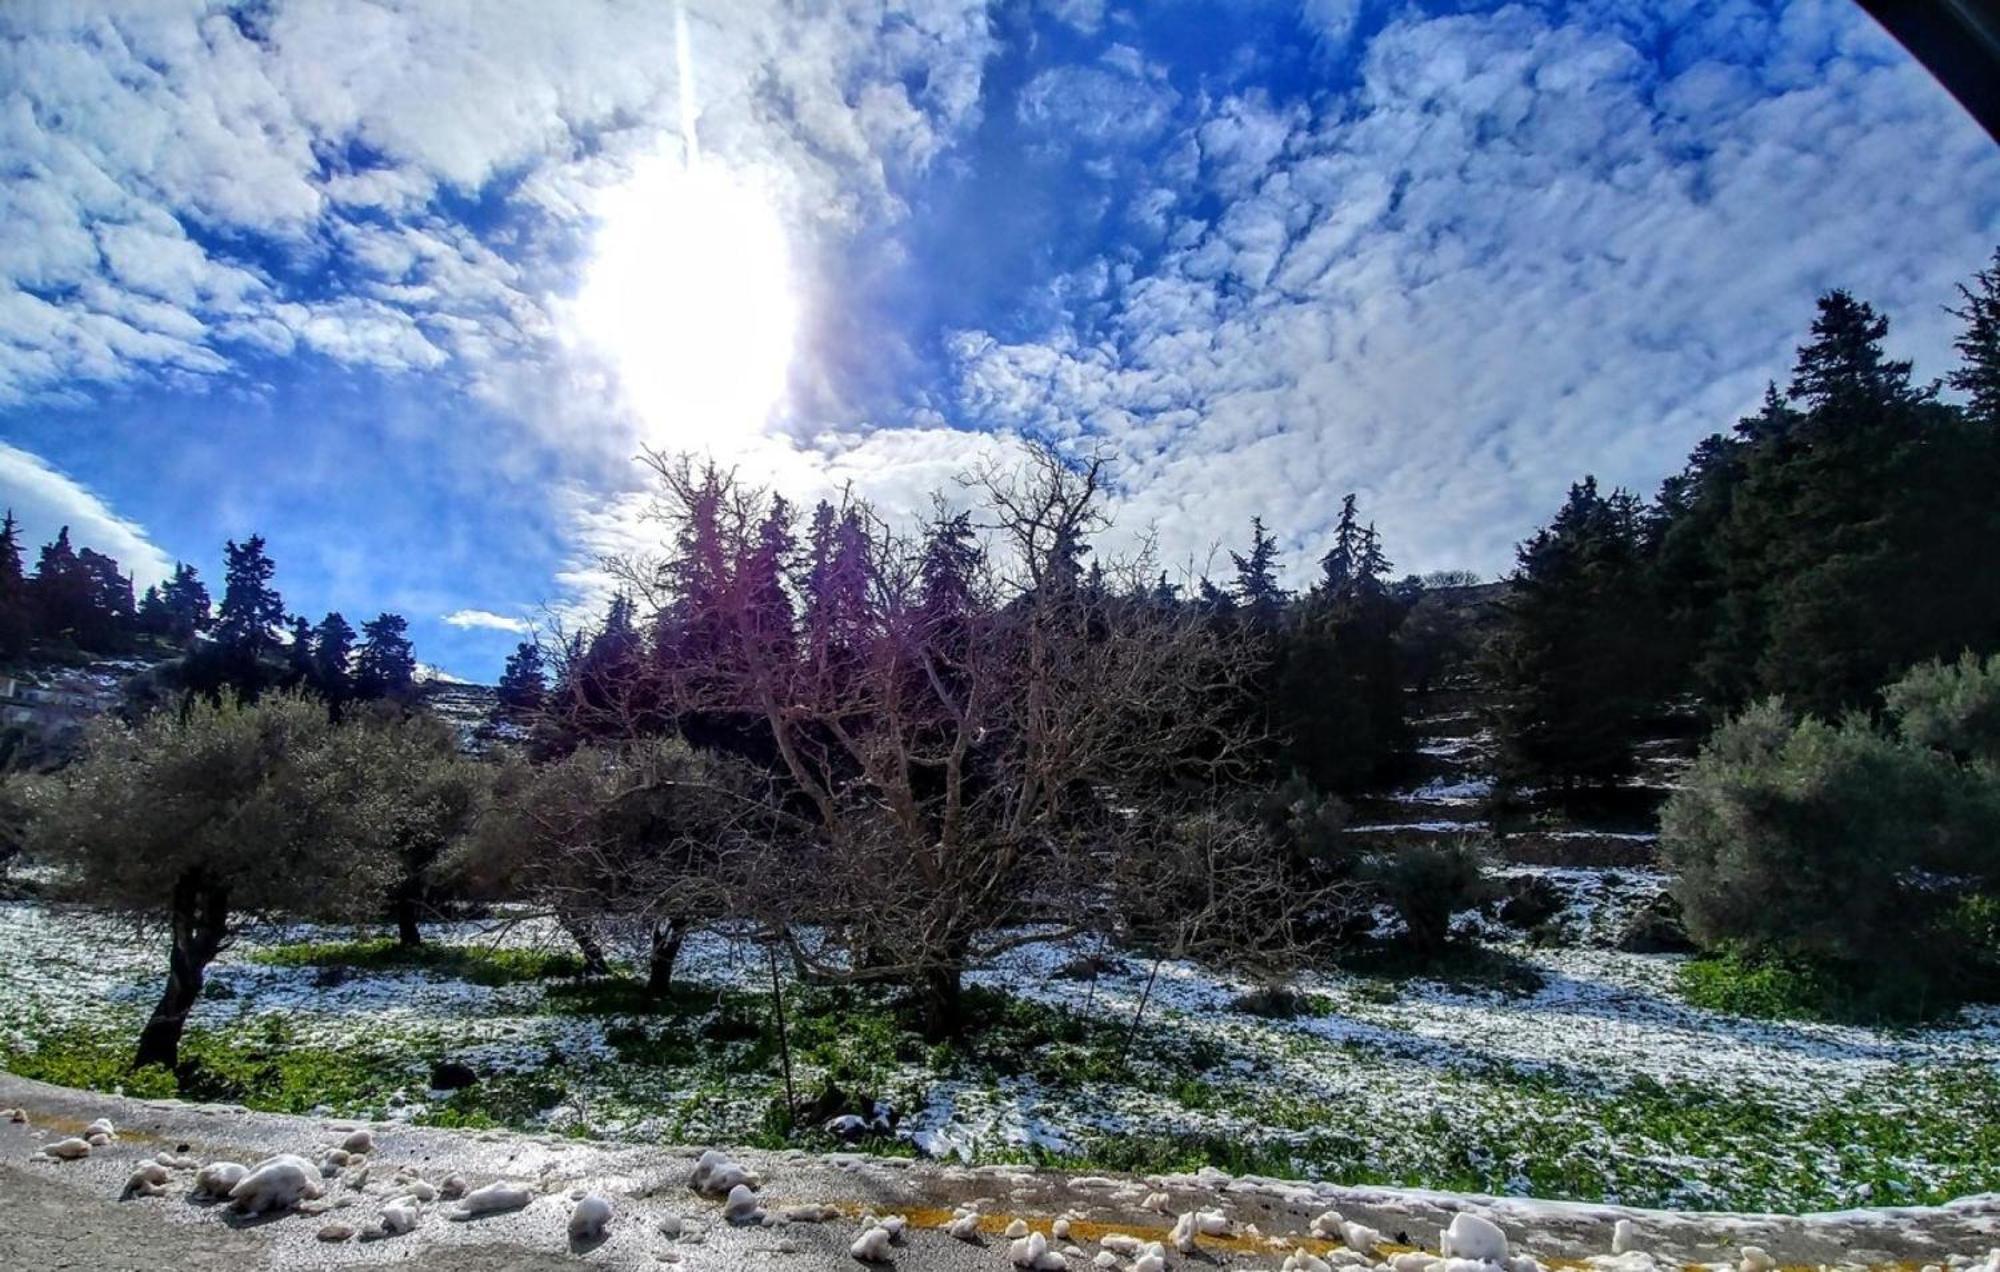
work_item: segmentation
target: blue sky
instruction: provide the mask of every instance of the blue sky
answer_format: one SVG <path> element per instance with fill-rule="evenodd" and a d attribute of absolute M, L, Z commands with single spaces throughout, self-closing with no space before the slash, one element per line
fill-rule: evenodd
<path fill-rule="evenodd" d="M 704 450 L 803 500 L 850 482 L 889 511 L 922 509 L 929 491 L 1029 434 L 1115 458 L 1118 538 L 1200 571 L 1262 514 L 1303 585 L 1345 491 L 1357 490 L 1401 568 L 1505 570 L 1513 548 L 1584 471 L 1646 491 L 1785 372 L 1819 289 L 1846 285 L 1892 315 L 1892 345 L 1930 377 L 1949 369 L 1953 289 L 2000 244 L 2000 150 L 1853 4 L 1606 0 L 1498 5 L 1361 0 L 1117 0 L 625 3 L 104 0 L 0 8 L 0 492 L 38 542 L 66 521 L 148 581 L 178 558 L 215 573 L 225 537 L 266 534 L 292 610 L 406 613 L 425 660 L 490 679 L 524 623 L 589 608 L 606 587 L 598 559 L 651 542 L 636 452 L 645 445 Z"/>

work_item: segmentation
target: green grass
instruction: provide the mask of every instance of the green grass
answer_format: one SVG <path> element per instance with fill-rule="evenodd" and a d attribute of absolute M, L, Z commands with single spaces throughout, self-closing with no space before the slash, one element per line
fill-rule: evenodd
<path fill-rule="evenodd" d="M 241 1104 L 254 1110 L 298 1114 L 324 1107 L 343 1117 L 381 1112 L 396 1089 L 422 1084 L 426 1066 L 417 1061 L 360 1048 L 340 1049 L 301 1045 L 280 1016 L 266 1016 L 247 1026 L 222 1029 L 190 1029 L 182 1041 L 180 1066 L 172 1071 L 155 1066 L 134 1070 L 129 1067 L 137 1028 L 69 1027 L 43 1037 L 33 1049 L 0 1053 L 0 1068 L 37 1080 L 86 1089 L 118 1091 L 137 1098 L 170 1098 Z"/>
<path fill-rule="evenodd" d="M 299 943 L 254 950 L 247 956 L 250 961 L 285 967 L 339 968 L 357 972 L 419 969 L 489 987 L 556 978 L 575 978 L 582 974 L 581 962 L 574 956 L 536 950 L 437 944 L 405 947 L 390 939 L 337 942 Z"/>

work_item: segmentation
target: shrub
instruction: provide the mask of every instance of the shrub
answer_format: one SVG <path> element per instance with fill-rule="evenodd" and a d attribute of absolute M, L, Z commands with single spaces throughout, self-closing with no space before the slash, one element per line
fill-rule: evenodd
<path fill-rule="evenodd" d="M 1853 1005 L 1841 1014 L 1908 1016 L 1993 990 L 1996 964 L 1986 920 L 2000 869 L 2000 768 L 1993 763 L 1996 711 L 2000 711 L 2000 666 L 1968 657 L 1955 664 L 1920 667 L 1884 691 L 1890 729 L 1855 716 L 1836 725 L 1812 718 L 1795 722 L 1776 701 L 1761 703 L 1719 728 L 1662 814 L 1662 853 L 1677 876 L 1673 889 L 1692 939 L 1709 950 L 1733 949 L 1752 967 L 1808 968 L 1840 984 Z"/>
<path fill-rule="evenodd" d="M 1432 953 L 1441 949 L 1449 939 L 1451 918 L 1455 913 L 1485 903 L 1491 891 L 1484 854 L 1473 841 L 1464 839 L 1407 845 L 1369 858 L 1363 864 L 1362 876 L 1382 902 L 1390 906 L 1405 923 L 1407 944 L 1419 952 Z"/>

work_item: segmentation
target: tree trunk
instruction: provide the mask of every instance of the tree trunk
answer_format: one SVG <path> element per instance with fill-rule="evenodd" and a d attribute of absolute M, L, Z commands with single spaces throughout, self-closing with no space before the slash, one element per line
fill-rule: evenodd
<path fill-rule="evenodd" d="M 229 894 L 227 886 L 211 881 L 204 870 L 193 870 L 183 874 L 174 885 L 171 900 L 171 947 L 168 979 L 161 998 L 140 1035 L 132 1067 L 159 1065 L 173 1070 L 178 1064 L 178 1050 L 187 1019 L 199 999 L 206 968 L 219 952 L 228 932 Z"/>
<path fill-rule="evenodd" d="M 397 924 L 399 945 L 406 949 L 415 949 L 423 946 L 423 938 L 419 926 L 419 903 L 416 896 L 407 892 L 397 894 L 393 904 L 394 916 Z"/>
<path fill-rule="evenodd" d="M 649 996 L 662 997 L 671 992 L 676 961 L 686 937 L 686 930 L 677 920 L 668 920 L 654 925 L 651 935 L 646 992 Z"/>
<path fill-rule="evenodd" d="M 578 949 L 582 959 L 582 974 L 591 977 L 601 977 L 609 974 L 609 962 L 599 939 L 586 920 L 574 914 L 559 912 L 557 917 L 559 923 L 572 938 Z"/>
<path fill-rule="evenodd" d="M 947 967 L 933 967 L 922 974 L 920 985 L 922 1023 L 926 1042 L 938 1042 L 957 1037 L 962 1025 L 963 989 L 961 969 L 955 965 Z"/>

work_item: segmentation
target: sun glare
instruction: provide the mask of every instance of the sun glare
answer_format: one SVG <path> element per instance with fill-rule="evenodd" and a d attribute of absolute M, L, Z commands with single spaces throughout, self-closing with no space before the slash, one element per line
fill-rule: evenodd
<path fill-rule="evenodd" d="M 776 211 L 749 179 L 713 164 L 663 157 L 643 163 L 630 181 L 605 197 L 595 248 L 573 311 L 577 334 L 610 355 L 649 444 L 672 447 L 725 445 L 760 432 L 785 389 L 798 316 L 786 235 Z"/>

